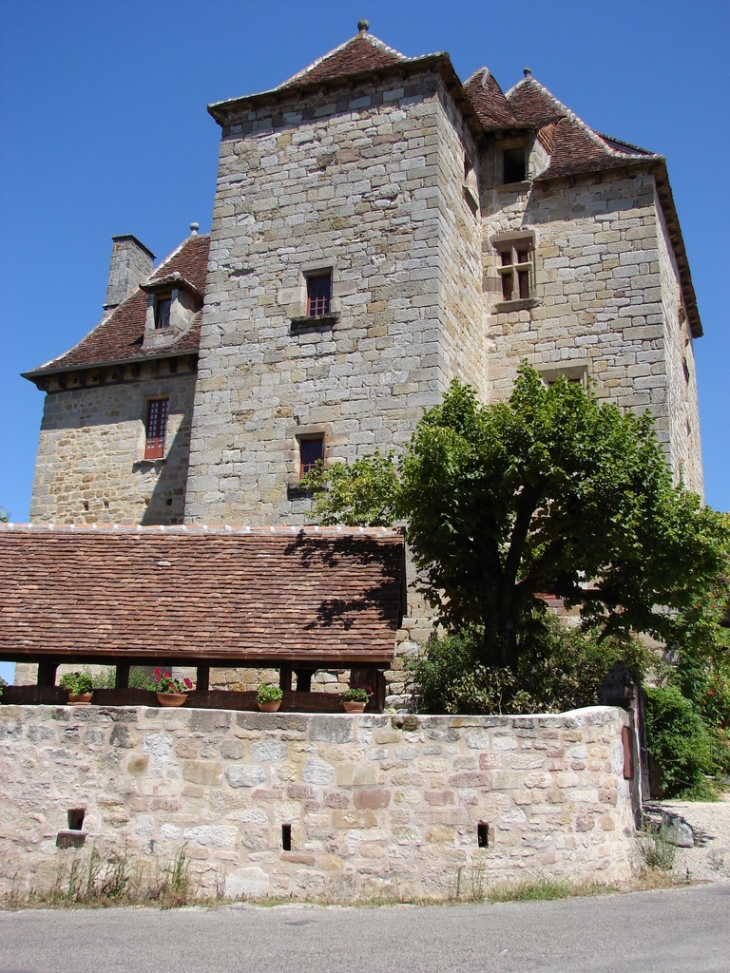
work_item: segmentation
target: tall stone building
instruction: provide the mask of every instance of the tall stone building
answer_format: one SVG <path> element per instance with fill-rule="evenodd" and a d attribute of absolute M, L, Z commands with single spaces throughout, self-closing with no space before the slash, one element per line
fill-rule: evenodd
<path fill-rule="evenodd" d="M 526 71 L 525 77 L 505 94 L 486 67 L 461 83 L 446 53 L 408 59 L 370 35 L 363 21 L 356 36 L 274 89 L 208 106 L 223 132 L 211 234 L 191 236 L 153 272 L 153 255 L 132 236 L 115 237 L 105 317 L 74 349 L 25 375 L 47 392 L 30 519 L 55 522 L 304 524 L 311 503 L 298 487 L 302 471 L 321 455 L 327 463 L 405 444 L 424 409 L 438 402 L 453 376 L 473 383 L 484 402 L 507 396 L 521 360 L 526 359 L 550 381 L 559 374 L 591 384 L 598 396 L 637 411 L 650 410 L 674 476 L 702 494 L 702 473 L 693 340 L 703 334 L 664 157 L 591 130 Z"/>

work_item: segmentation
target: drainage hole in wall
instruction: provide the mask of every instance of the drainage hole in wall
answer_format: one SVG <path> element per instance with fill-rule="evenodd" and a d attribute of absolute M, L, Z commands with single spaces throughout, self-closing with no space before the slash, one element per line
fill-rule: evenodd
<path fill-rule="evenodd" d="M 477 825 L 477 835 L 478 847 L 488 847 L 488 824 L 485 822 L 479 822 Z"/>
<path fill-rule="evenodd" d="M 285 851 L 291 851 L 291 824 L 286 823 L 282 825 L 282 849 Z"/>
<path fill-rule="evenodd" d="M 85 808 L 78 808 L 76 809 L 69 809 L 67 813 L 68 821 L 68 829 L 74 831 L 81 831 L 82 829 L 85 815 Z"/>

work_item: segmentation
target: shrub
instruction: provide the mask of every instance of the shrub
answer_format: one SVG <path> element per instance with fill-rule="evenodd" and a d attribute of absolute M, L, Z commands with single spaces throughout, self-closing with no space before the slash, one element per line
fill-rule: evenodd
<path fill-rule="evenodd" d="M 683 696 L 677 686 L 647 687 L 646 724 L 649 753 L 657 763 L 660 775 L 659 782 L 663 797 L 687 796 L 702 797 L 712 797 L 706 778 L 715 768 L 713 757 L 711 734 L 692 702 Z"/>
<path fill-rule="evenodd" d="M 93 684 L 91 676 L 88 672 L 74 672 L 63 675 L 59 682 L 59 686 L 71 695 L 79 695 L 91 693 L 93 690 Z"/>
<path fill-rule="evenodd" d="M 357 685 L 359 686 L 352 686 L 342 693 L 341 698 L 343 702 L 359 702 L 368 704 L 373 694 L 369 687 Z"/>
<path fill-rule="evenodd" d="M 481 637 L 478 631 L 430 638 L 424 655 L 411 661 L 408 667 L 417 685 L 415 705 L 422 712 L 483 713 L 555 712 L 598 704 L 598 687 L 615 661 L 624 660 L 638 682 L 655 662 L 652 654 L 637 642 L 608 638 L 601 640 L 578 629 L 568 629 L 557 619 L 551 616 L 533 615 L 521 633 L 520 657 L 516 670 L 483 666 L 478 660 Z"/>

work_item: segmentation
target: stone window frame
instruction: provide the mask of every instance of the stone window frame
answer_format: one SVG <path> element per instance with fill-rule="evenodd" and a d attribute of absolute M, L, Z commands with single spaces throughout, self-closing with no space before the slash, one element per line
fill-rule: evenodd
<path fill-rule="evenodd" d="M 584 390 L 588 390 L 591 363 L 589 359 L 576 359 L 562 363 L 537 364 L 533 366 L 538 373 L 546 387 L 551 387 L 559 377 L 565 377 L 568 381 L 580 384 Z"/>
<path fill-rule="evenodd" d="M 340 305 L 337 296 L 337 286 L 338 282 L 337 265 L 335 259 L 328 262 L 321 262 L 302 264 L 299 273 L 299 281 L 295 290 L 295 299 L 290 306 L 290 322 L 293 331 L 334 326 L 340 317 Z M 330 276 L 330 297 L 328 314 L 309 314 L 309 281 L 321 277 Z"/>
<path fill-rule="evenodd" d="M 469 156 L 466 152 L 464 155 L 464 173 L 462 187 L 464 197 L 471 212 L 476 217 L 480 209 L 479 191 L 478 178 L 476 170 Z"/>
<path fill-rule="evenodd" d="M 506 192 L 527 189 L 532 185 L 529 178 L 530 158 L 528 139 L 523 137 L 509 139 L 502 139 L 496 142 L 497 163 L 496 170 L 495 188 L 499 191 Z M 523 179 L 509 182 L 505 181 L 505 153 L 514 151 L 521 148 L 524 153 L 524 172 Z"/>
<path fill-rule="evenodd" d="M 303 441 L 322 439 L 322 460 L 326 466 L 328 462 L 328 453 L 333 441 L 331 423 L 318 423 L 318 424 L 302 425 L 293 426 L 287 429 L 286 434 L 290 444 L 287 466 L 287 493 L 289 499 L 305 498 L 311 496 L 310 492 L 305 490 L 301 487 L 302 471 L 302 458 L 301 445 Z"/>
<path fill-rule="evenodd" d="M 502 233 L 493 236 L 490 241 L 495 255 L 496 276 L 498 284 L 497 292 L 499 296 L 495 306 L 496 313 L 529 309 L 539 304 L 536 294 L 536 271 L 535 262 L 537 246 L 536 233 L 531 230 Z M 505 280 L 511 280 L 510 298 L 506 300 L 505 287 Z M 509 255 L 509 261 L 505 262 L 504 255 Z M 523 293 L 522 285 L 526 279 L 526 286 Z M 519 259 L 526 254 L 527 259 Z"/>

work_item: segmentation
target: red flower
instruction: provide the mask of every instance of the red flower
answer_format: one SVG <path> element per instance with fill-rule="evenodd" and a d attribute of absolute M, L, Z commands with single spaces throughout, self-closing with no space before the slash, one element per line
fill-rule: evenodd
<path fill-rule="evenodd" d="M 190 679 L 186 677 L 184 680 L 185 685 L 188 689 L 192 689 L 193 685 L 191 680 Z"/>
<path fill-rule="evenodd" d="M 156 682 L 159 682 L 161 678 L 161 670 L 156 668 L 154 676 Z"/>

